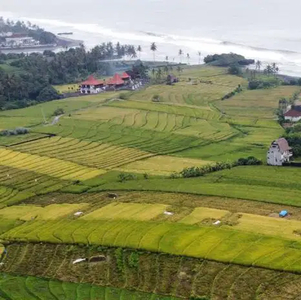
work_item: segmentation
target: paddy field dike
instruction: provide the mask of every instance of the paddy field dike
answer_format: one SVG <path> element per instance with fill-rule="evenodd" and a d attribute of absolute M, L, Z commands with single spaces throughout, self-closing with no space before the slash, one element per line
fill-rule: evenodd
<path fill-rule="evenodd" d="M 60 299 L 95 300 L 174 300 L 301 299 L 301 168 L 272 167 L 265 164 L 267 150 L 271 142 L 283 135 L 284 129 L 278 124 L 275 115 L 279 99 L 290 98 L 301 89 L 296 86 L 284 86 L 252 91 L 247 89 L 247 82 L 244 78 L 227 74 L 227 69 L 214 67 L 193 66 L 185 68 L 179 75 L 180 81 L 174 85 L 150 85 L 137 92 L 127 92 L 126 100 L 120 99 L 120 93 L 116 92 L 57 100 L 21 109 L 0 112 L 0 130 L 22 127 L 29 128 L 29 134 L 0 137 L 0 299 L 17 300 L 56 300 Z M 260 166 L 241 166 L 210 173 L 200 177 L 184 178 L 178 174 L 185 168 L 212 165 L 218 162 L 232 162 L 252 155 L 264 162 Z M 52 125 L 53 112 L 60 107 L 65 111 L 56 124 Z M 223 96 L 236 89 L 240 84 L 243 91 L 226 100 L 221 100 Z M 280 210 L 287 210 L 290 217 L 283 219 L 278 217 Z M 44 114 L 48 122 L 44 124 Z"/>

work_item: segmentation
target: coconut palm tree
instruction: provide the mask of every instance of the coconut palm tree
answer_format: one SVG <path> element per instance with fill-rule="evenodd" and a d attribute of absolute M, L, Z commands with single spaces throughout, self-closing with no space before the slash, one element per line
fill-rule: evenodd
<path fill-rule="evenodd" d="M 165 67 L 164 65 L 164 71 L 166 75 L 169 73 L 169 68 L 167 64 Z"/>
<path fill-rule="evenodd" d="M 162 73 L 162 72 L 161 68 L 158 68 L 156 74 L 157 79 L 161 79 Z"/>
<path fill-rule="evenodd" d="M 199 65 L 201 61 L 201 53 L 202 52 L 198 51 L 199 61 Z"/>
<path fill-rule="evenodd" d="M 181 73 L 182 71 L 182 69 L 180 65 L 178 65 L 177 69 L 178 73 Z"/>
<path fill-rule="evenodd" d="M 259 70 L 260 71 L 262 65 L 261 61 L 257 60 L 256 63 L 256 70 Z"/>
<path fill-rule="evenodd" d="M 187 58 L 187 63 L 189 66 L 190 58 L 190 54 L 188 52 L 186 56 Z"/>
<path fill-rule="evenodd" d="M 155 69 L 153 68 L 151 72 L 152 72 L 152 75 L 154 78 L 155 74 Z"/>
<path fill-rule="evenodd" d="M 180 49 L 179 51 L 180 63 L 182 63 L 182 59 L 183 51 Z"/>
<path fill-rule="evenodd" d="M 150 50 L 153 51 L 153 56 L 155 62 L 155 53 L 157 50 L 157 44 L 156 46 L 155 42 L 153 42 L 150 47 Z"/>
<path fill-rule="evenodd" d="M 140 61 L 142 49 L 140 45 L 138 45 L 137 50 L 139 53 L 139 59 Z"/>
<path fill-rule="evenodd" d="M 167 56 L 166 55 L 165 59 L 168 64 L 169 57 Z"/>

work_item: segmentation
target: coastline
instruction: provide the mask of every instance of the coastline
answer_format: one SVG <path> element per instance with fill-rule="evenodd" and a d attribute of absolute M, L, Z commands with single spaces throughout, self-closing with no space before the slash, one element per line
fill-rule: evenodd
<path fill-rule="evenodd" d="M 1 48 L 0 46 L 0 52 L 5 54 L 12 53 L 27 53 L 38 52 L 40 53 L 45 51 L 46 50 L 61 50 L 59 51 L 65 50 L 68 48 L 74 48 L 78 47 L 85 42 L 81 40 L 77 40 L 59 36 L 57 36 L 58 43 L 56 44 L 51 44 L 32 46 L 28 46 L 17 48 Z"/>

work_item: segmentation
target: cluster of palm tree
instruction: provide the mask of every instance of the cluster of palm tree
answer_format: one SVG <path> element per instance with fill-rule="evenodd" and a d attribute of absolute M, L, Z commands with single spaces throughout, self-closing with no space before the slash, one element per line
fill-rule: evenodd
<path fill-rule="evenodd" d="M 158 49 L 158 48 L 155 42 L 154 42 L 150 44 L 150 49 L 153 53 L 153 57 L 154 63 L 156 60 L 156 52 Z M 180 63 L 182 63 L 182 60 L 184 53 L 182 49 L 179 49 L 178 55 L 179 57 Z M 142 48 L 140 44 L 137 48 L 137 52 L 139 53 L 139 60 L 141 57 Z M 191 63 L 190 62 L 190 54 L 188 53 L 186 53 L 187 64 Z M 201 63 L 201 53 L 199 50 L 197 54 L 198 54 L 199 64 Z M 167 63 L 169 60 L 169 56 L 166 56 L 165 59 Z"/>
<path fill-rule="evenodd" d="M 279 68 L 276 63 L 271 63 L 273 64 L 268 64 L 264 70 L 263 69 L 264 74 L 269 75 L 274 75 L 278 74 L 279 70 Z M 261 71 L 262 63 L 261 61 L 257 60 L 255 64 L 255 70 L 259 71 L 259 72 Z"/>

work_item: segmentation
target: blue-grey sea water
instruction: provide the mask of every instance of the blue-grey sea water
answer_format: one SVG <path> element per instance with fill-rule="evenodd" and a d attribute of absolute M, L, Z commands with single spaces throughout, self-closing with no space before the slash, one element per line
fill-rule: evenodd
<path fill-rule="evenodd" d="M 301 76 L 301 32 L 300 28 L 301 0 L 188 0 L 111 0 L 107 1 L 93 0 L 0 0 L 0 14 L 6 18 L 28 20 L 42 27 L 55 33 L 72 30 L 74 38 L 84 40 L 86 46 L 91 47 L 99 43 L 110 41 L 133 44 L 142 46 L 141 59 L 152 59 L 152 55 L 149 49 L 150 43 L 156 42 L 158 48 L 157 59 L 164 59 L 167 55 L 170 61 L 179 61 L 178 49 L 190 54 L 190 63 L 198 63 L 198 51 L 204 56 L 208 54 L 235 52 L 250 58 L 258 59 L 266 63 L 274 62 L 278 63 L 282 73 Z"/>

